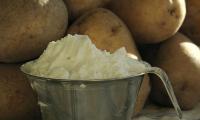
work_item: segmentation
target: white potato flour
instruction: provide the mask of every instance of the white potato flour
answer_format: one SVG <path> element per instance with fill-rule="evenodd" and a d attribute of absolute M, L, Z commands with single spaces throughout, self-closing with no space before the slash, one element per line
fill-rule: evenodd
<path fill-rule="evenodd" d="M 67 36 L 55 42 L 55 41 L 49 43 L 48 46 L 41 56 L 36 60 L 27 63 L 23 66 L 25 70 L 29 72 L 30 74 L 42 77 L 61 79 L 74 79 L 78 80 L 99 79 L 103 79 L 120 78 L 138 74 L 144 71 L 145 67 L 142 63 L 140 65 L 138 61 L 128 57 L 127 53 L 124 47 L 117 50 L 112 54 L 106 51 L 103 51 L 99 49 L 93 44 L 88 36 L 84 35 L 67 35 Z"/>

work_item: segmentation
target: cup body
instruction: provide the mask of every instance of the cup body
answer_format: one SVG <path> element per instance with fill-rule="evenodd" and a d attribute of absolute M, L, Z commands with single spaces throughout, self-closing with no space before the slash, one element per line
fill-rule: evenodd
<path fill-rule="evenodd" d="M 69 81 L 65 80 L 66 81 L 59 81 L 51 79 L 45 79 L 38 77 L 27 75 L 33 89 L 37 92 L 38 98 L 38 103 L 40 106 L 43 120 L 131 120 L 133 113 L 134 107 L 140 86 L 143 79 L 143 75 L 121 79 L 102 81 L 73 81 L 74 80 Z"/>

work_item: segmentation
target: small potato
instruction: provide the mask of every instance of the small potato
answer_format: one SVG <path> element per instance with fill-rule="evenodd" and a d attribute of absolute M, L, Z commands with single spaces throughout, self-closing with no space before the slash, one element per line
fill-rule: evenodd
<path fill-rule="evenodd" d="M 187 12 L 186 18 L 181 28 L 181 31 L 186 35 L 194 42 L 199 45 L 200 45 L 200 1 L 198 0 L 186 0 Z"/>
<path fill-rule="evenodd" d="M 126 48 L 129 53 L 132 53 L 134 58 L 136 57 L 140 59 L 140 56 L 137 49 L 133 39 L 129 31 L 122 21 L 115 15 L 111 12 L 108 10 L 100 8 L 93 10 L 86 14 L 82 16 L 69 27 L 68 32 L 70 34 L 84 34 L 89 36 L 94 44 L 100 49 L 105 50 L 112 52 L 119 48 L 123 46 Z M 150 85 L 148 77 L 146 76 L 142 84 L 142 86 L 139 92 L 139 97 L 138 97 L 135 109 L 135 115 L 139 113 L 143 107 L 146 100 L 149 94 L 150 90 Z"/>
<path fill-rule="evenodd" d="M 0 0 L 0 57 L 0 62 L 12 63 L 26 61 L 38 57 L 43 51 L 46 47 L 49 42 L 55 40 L 59 39 L 65 35 L 66 29 L 68 21 L 67 8 L 62 0 Z"/>
<path fill-rule="evenodd" d="M 91 10 L 92 9 L 102 7 L 108 4 L 111 0 L 64 0 L 64 2 L 65 2 L 67 6 L 69 11 L 69 16 L 71 17 L 69 17 L 71 21 L 77 18 L 83 14 Z"/>
<path fill-rule="evenodd" d="M 30 86 L 28 81 L 25 76 L 19 69 L 19 65 L 13 64 L 0 64 L 0 120 L 40 120 L 39 117 L 40 113 L 39 111 L 39 107 L 37 104 L 37 100 L 36 96 L 33 92 Z"/>
<path fill-rule="evenodd" d="M 158 51 L 157 57 L 155 59 L 155 66 L 161 67 L 162 69 L 166 71 L 174 89 L 177 98 L 180 105 L 183 110 L 187 110 L 192 108 L 197 105 L 200 99 L 200 94 L 199 90 L 200 86 L 200 78 L 199 80 L 200 72 L 200 49 L 185 36 L 181 33 L 177 33 L 176 35 L 162 43 L 161 44 L 160 48 Z M 156 102 L 160 104 L 169 106 L 171 103 L 165 90 L 165 89 L 162 84 L 158 78 L 153 77 L 152 81 L 152 89 L 151 98 Z"/>
<path fill-rule="evenodd" d="M 141 43 L 157 43 L 165 40 L 175 34 L 178 30 L 182 24 L 185 17 L 186 12 L 185 1 L 183 0 L 114 0 L 110 3 L 109 8 L 115 13 L 126 23 L 134 37 L 136 38 L 136 42 Z"/>

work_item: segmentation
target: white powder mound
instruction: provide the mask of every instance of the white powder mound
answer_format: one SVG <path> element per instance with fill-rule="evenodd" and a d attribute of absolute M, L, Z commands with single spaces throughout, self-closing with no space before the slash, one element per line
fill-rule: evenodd
<path fill-rule="evenodd" d="M 95 45 L 91 41 L 89 37 L 85 35 L 69 35 L 55 42 L 50 42 L 48 46 L 42 55 L 36 60 L 27 63 L 22 67 L 30 74 L 42 77 L 61 79 L 77 79 L 75 80 L 103 79 L 120 78 L 138 74 L 144 71 L 145 66 L 139 62 L 127 56 L 127 53 L 124 47 L 117 50 L 112 54 L 108 52 L 97 49 Z"/>

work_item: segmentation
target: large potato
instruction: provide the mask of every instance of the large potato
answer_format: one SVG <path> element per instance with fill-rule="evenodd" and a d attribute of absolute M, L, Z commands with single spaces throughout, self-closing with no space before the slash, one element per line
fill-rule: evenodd
<path fill-rule="evenodd" d="M 100 7 L 102 7 L 108 4 L 111 0 L 64 0 L 68 8 L 69 12 L 70 20 L 73 20 L 77 18 L 86 12 L 87 12 L 92 9 Z"/>
<path fill-rule="evenodd" d="M 35 95 L 32 90 L 25 76 L 21 73 L 19 69 L 19 65 L 4 64 L 0 64 L 0 120 L 39 120 L 38 116 L 39 114 L 39 108 L 37 104 L 37 100 Z"/>
<path fill-rule="evenodd" d="M 63 36 L 66 30 L 68 17 L 67 16 L 67 10 L 65 5 L 62 0 L 1 0 L 0 3 L 0 58 L 0 62 L 17 62 L 32 59 L 39 56 L 46 47 L 46 46 L 50 41 L 59 39 Z"/>
<path fill-rule="evenodd" d="M 139 54 L 136 47 L 132 37 L 130 33 L 127 28 L 121 20 L 111 12 L 108 10 L 101 8 L 97 8 L 82 16 L 69 27 L 67 33 L 72 34 L 84 34 L 89 36 L 94 44 L 100 49 L 105 50 L 112 52 L 113 52 L 124 45 L 128 52 L 133 53 L 137 56 L 139 56 Z"/>
<path fill-rule="evenodd" d="M 162 43 L 159 50 L 158 51 L 157 57 L 155 59 L 155 65 L 160 67 L 166 71 L 172 84 L 179 103 L 182 109 L 190 109 L 192 108 L 199 102 L 200 98 L 200 94 L 199 90 L 200 86 L 200 78 L 199 80 L 200 72 L 200 49 L 186 37 L 183 35 L 179 33 L 178 33 L 170 39 Z M 152 92 L 151 96 L 153 100 L 161 104 L 166 105 L 170 105 L 170 100 L 168 99 L 168 95 L 166 94 L 165 89 L 162 84 L 157 78 L 153 77 L 152 82 Z"/>
<path fill-rule="evenodd" d="M 198 0 L 186 0 L 187 12 L 186 18 L 184 22 L 182 28 L 181 26 L 181 31 L 186 35 L 194 42 L 199 45 L 200 45 L 200 1 Z"/>
<path fill-rule="evenodd" d="M 110 5 L 110 9 L 116 13 L 127 25 L 138 43 L 157 43 L 167 39 L 176 33 L 182 24 L 186 14 L 185 1 L 183 0 L 113 0 Z"/>
<path fill-rule="evenodd" d="M 89 36 L 94 44 L 100 49 L 105 50 L 112 52 L 119 48 L 123 46 L 127 49 L 127 51 L 140 58 L 140 56 L 138 52 L 133 39 L 130 33 L 127 28 L 124 24 L 118 17 L 108 10 L 100 8 L 93 10 L 88 13 L 84 15 L 69 27 L 68 32 L 68 33 L 73 34 L 85 34 Z M 143 107 L 146 100 L 148 96 L 150 89 L 149 80 L 146 76 L 143 82 L 142 86 L 140 90 L 139 95 L 135 109 L 135 114 L 139 113 Z"/>

